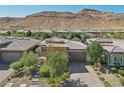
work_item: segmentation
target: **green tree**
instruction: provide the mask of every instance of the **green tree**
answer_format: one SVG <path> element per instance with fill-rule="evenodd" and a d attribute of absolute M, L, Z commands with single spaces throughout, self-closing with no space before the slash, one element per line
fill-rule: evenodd
<path fill-rule="evenodd" d="M 81 40 L 82 39 L 80 33 L 75 33 L 75 37 L 76 37 Z"/>
<path fill-rule="evenodd" d="M 28 33 L 27 31 L 26 36 L 32 36 L 32 34 L 31 30 L 28 30 Z"/>
<path fill-rule="evenodd" d="M 95 42 L 93 42 L 89 45 L 88 45 L 87 49 L 87 53 L 88 59 L 92 64 L 96 64 L 101 62 L 103 60 L 103 56 L 104 52 L 103 47 L 99 44 Z"/>
<path fill-rule="evenodd" d="M 67 63 L 67 56 L 66 55 L 61 53 L 57 51 L 53 52 L 50 52 L 48 55 L 48 63 L 50 67 L 50 76 L 52 77 L 56 77 L 62 75 L 65 70 Z"/>
<path fill-rule="evenodd" d="M 6 33 L 7 36 L 10 36 L 11 34 L 10 30 L 9 32 L 8 30 Z"/>
<path fill-rule="evenodd" d="M 71 32 L 70 32 L 68 36 L 68 40 L 69 38 L 70 40 L 75 37 L 75 34 Z"/>
<path fill-rule="evenodd" d="M 51 38 L 52 36 L 51 37 L 50 33 L 46 33 L 46 32 L 42 34 L 43 39 Z"/>
<path fill-rule="evenodd" d="M 88 35 L 87 37 L 86 33 L 82 33 L 81 36 L 81 41 L 86 44 L 86 42 Z"/>

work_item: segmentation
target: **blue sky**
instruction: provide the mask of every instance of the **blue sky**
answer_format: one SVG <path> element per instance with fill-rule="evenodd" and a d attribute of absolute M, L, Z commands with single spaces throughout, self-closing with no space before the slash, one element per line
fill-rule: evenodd
<path fill-rule="evenodd" d="M 27 15 L 39 12 L 46 11 L 64 11 L 73 12 L 77 12 L 82 9 L 86 8 L 99 10 L 104 11 L 109 11 L 117 13 L 124 13 L 124 5 L 120 6 L 122 5 L 115 5 L 117 6 L 111 5 L 106 6 L 108 5 L 15 5 L 17 6 L 13 5 L 0 5 L 0 16 L 3 17 L 23 17 Z"/>

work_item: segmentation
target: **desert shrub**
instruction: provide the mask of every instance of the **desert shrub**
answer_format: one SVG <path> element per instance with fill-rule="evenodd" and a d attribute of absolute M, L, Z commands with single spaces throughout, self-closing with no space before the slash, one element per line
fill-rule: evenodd
<path fill-rule="evenodd" d="M 101 75 L 101 73 L 99 72 L 95 73 L 98 75 Z"/>
<path fill-rule="evenodd" d="M 23 66 L 22 62 L 17 61 L 15 62 L 14 62 L 9 66 L 16 71 L 19 71 Z"/>
<path fill-rule="evenodd" d="M 105 81 L 105 78 L 101 77 L 98 78 L 102 81 Z"/>
<path fill-rule="evenodd" d="M 91 64 L 93 69 L 96 68 L 95 66 Z"/>
<path fill-rule="evenodd" d="M 122 86 L 124 86 L 124 78 L 120 78 L 120 83 L 121 81 Z"/>
<path fill-rule="evenodd" d="M 69 72 L 65 72 L 63 75 L 56 77 L 52 78 L 54 77 L 49 78 L 48 82 L 52 85 L 50 86 L 59 86 L 60 85 L 62 81 L 64 81 L 69 78 L 70 78 L 70 73 Z"/>
<path fill-rule="evenodd" d="M 15 78 L 19 76 L 19 73 L 18 72 L 14 72 L 14 73 L 11 77 L 11 78 Z"/>
<path fill-rule="evenodd" d="M 124 70 L 124 67 L 120 67 L 120 70 Z"/>
<path fill-rule="evenodd" d="M 40 69 L 40 71 L 41 75 L 45 77 L 49 76 L 50 72 L 50 67 L 48 65 L 44 64 L 43 64 Z"/>
<path fill-rule="evenodd" d="M 53 77 L 49 78 L 48 83 L 52 85 L 50 86 L 56 87 L 54 86 L 59 86 L 62 80 L 62 78 L 60 77 L 56 77 L 52 78 Z"/>
<path fill-rule="evenodd" d="M 124 70 L 118 70 L 118 73 L 122 76 L 124 76 Z"/>
<path fill-rule="evenodd" d="M 106 81 L 103 82 L 106 87 L 111 87 L 110 83 Z"/>
<path fill-rule="evenodd" d="M 16 71 L 12 74 L 11 78 L 22 77 L 24 75 L 23 71 Z"/>
<path fill-rule="evenodd" d="M 94 71 L 98 71 L 98 69 L 96 68 L 94 68 Z"/>
<path fill-rule="evenodd" d="M 113 73 L 117 73 L 118 70 L 116 69 L 118 68 L 112 67 L 111 70 Z"/>
<path fill-rule="evenodd" d="M 68 72 L 66 72 L 61 76 L 62 80 L 66 80 L 66 79 L 70 78 L 70 73 Z"/>
<path fill-rule="evenodd" d="M 28 79 L 31 80 L 32 78 L 32 76 L 28 76 Z"/>
<path fill-rule="evenodd" d="M 49 78 L 48 80 L 49 84 L 55 83 L 55 82 L 54 78 Z"/>
<path fill-rule="evenodd" d="M 36 66 L 34 66 L 30 68 L 30 72 L 32 76 L 33 75 L 35 74 L 37 70 Z"/>

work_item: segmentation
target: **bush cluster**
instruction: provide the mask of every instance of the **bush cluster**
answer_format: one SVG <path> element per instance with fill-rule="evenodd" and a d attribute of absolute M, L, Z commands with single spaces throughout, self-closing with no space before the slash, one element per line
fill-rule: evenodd
<path fill-rule="evenodd" d="M 118 70 L 118 73 L 122 76 L 124 76 L 124 70 Z"/>
<path fill-rule="evenodd" d="M 32 73 L 31 74 L 35 72 L 36 68 L 35 70 L 35 66 L 34 66 L 37 60 L 37 55 L 35 53 L 31 52 L 27 53 L 26 51 L 25 54 L 24 52 L 20 60 L 12 63 L 11 65 L 10 63 L 10 67 L 16 71 L 14 72 L 18 72 L 18 74 L 20 70 L 21 71 L 26 68 L 28 68 L 28 71 Z M 34 68 L 33 69 L 33 67 L 34 67 Z M 30 68 L 30 69 L 29 70 L 29 68 Z"/>
<path fill-rule="evenodd" d="M 43 64 L 40 69 L 40 72 L 41 76 L 46 77 L 48 77 L 50 74 L 50 67 L 48 65 L 44 64 Z"/>
<path fill-rule="evenodd" d="M 112 74 L 113 73 L 117 73 L 121 75 L 122 76 L 124 76 L 124 68 L 122 67 L 111 67 Z"/>
<path fill-rule="evenodd" d="M 13 63 L 9 66 L 12 68 L 16 71 L 22 70 L 21 69 L 24 65 L 23 66 L 22 62 L 17 61 Z"/>
<path fill-rule="evenodd" d="M 66 80 L 66 79 L 70 78 L 70 73 L 68 72 L 66 72 L 62 75 L 57 77 L 51 78 L 53 77 L 49 78 L 49 83 L 53 86 L 58 86 L 62 83 L 61 82 Z"/>
<path fill-rule="evenodd" d="M 117 68 L 113 67 L 112 66 L 111 70 L 113 73 L 117 73 L 118 72 Z"/>

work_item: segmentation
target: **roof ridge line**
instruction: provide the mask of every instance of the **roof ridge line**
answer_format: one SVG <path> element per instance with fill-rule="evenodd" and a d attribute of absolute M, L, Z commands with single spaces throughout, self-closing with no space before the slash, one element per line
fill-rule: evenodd
<path fill-rule="evenodd" d="M 14 40 L 13 42 L 22 49 L 24 50 L 24 48 Z"/>
<path fill-rule="evenodd" d="M 113 52 L 113 50 L 117 47 L 119 46 L 114 46 L 114 47 L 111 52 Z"/>

